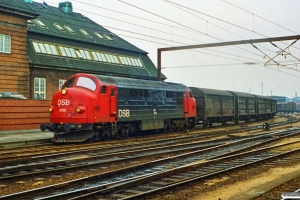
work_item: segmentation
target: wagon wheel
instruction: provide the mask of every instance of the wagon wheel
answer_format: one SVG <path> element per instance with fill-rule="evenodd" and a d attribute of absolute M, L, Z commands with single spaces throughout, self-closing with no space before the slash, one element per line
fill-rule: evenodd
<path fill-rule="evenodd" d="M 222 126 L 225 126 L 227 122 L 225 121 L 227 120 L 223 120 L 222 122 Z"/>

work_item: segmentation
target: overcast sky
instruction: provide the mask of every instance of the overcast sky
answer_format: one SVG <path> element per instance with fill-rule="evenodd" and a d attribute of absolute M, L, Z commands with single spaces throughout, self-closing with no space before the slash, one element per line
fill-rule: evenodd
<path fill-rule="evenodd" d="M 147 52 L 153 63 L 157 66 L 157 49 L 166 47 L 224 42 L 296 35 L 300 34 L 299 18 L 300 0 L 294 0 L 183 0 L 153 0 L 149 1 L 141 0 L 70 0 L 73 5 L 73 10 L 83 14 L 112 32 Z M 166 52 L 162 52 L 162 73 L 168 77 L 167 81 L 182 83 L 189 86 L 246 92 L 254 94 L 274 95 L 294 97 L 296 91 L 300 97 L 300 69 L 297 65 L 300 58 L 300 40 L 288 48 L 287 47 L 293 40 L 281 42 L 273 42 L 277 47 L 269 43 L 255 44 L 257 49 L 250 45 L 244 45 Z M 276 55 L 280 48 L 287 51 L 274 58 L 275 62 L 268 60 Z M 58 6 L 59 0 L 45 1 L 52 6 Z"/>

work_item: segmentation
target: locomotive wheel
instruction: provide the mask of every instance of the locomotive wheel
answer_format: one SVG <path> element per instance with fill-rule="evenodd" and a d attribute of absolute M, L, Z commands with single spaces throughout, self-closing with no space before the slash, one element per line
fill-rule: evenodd
<path fill-rule="evenodd" d="M 125 138 L 129 137 L 129 130 L 131 129 L 127 128 L 123 128 L 126 130 L 123 132 L 123 137 Z"/>
<path fill-rule="evenodd" d="M 168 132 L 170 131 L 169 124 L 165 124 L 164 127 L 163 132 L 167 133 Z"/>
<path fill-rule="evenodd" d="M 203 127 L 204 129 L 207 128 L 207 123 L 205 122 L 203 122 Z"/>
<path fill-rule="evenodd" d="M 99 135 L 102 140 L 106 141 L 111 139 L 111 135 L 109 131 L 105 130 L 102 130 L 104 131 L 100 134 L 102 135 Z"/>
<path fill-rule="evenodd" d="M 106 134 L 103 134 L 102 139 L 105 141 L 110 140 L 110 135 L 108 133 L 104 133 Z"/>

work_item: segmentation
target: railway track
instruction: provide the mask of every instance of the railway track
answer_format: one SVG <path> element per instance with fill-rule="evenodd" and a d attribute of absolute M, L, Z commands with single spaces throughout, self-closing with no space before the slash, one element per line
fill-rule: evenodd
<path fill-rule="evenodd" d="M 266 200 L 279 199 L 283 200 L 286 199 L 290 199 L 288 198 L 281 198 L 283 197 L 282 194 L 285 193 L 289 193 L 296 192 L 299 194 L 298 196 L 300 199 L 300 177 L 297 177 L 282 184 L 272 189 L 257 197 L 252 200 Z"/>
<path fill-rule="evenodd" d="M 277 115 L 287 119 L 279 122 L 274 122 L 274 120 L 266 120 L 259 122 L 255 122 L 253 121 L 248 124 L 241 122 L 237 125 L 229 123 L 225 126 L 230 129 L 226 131 L 221 131 L 207 132 L 209 129 L 202 129 L 202 126 L 199 126 L 192 130 L 193 133 L 201 133 L 203 136 L 212 137 L 220 135 L 241 132 L 246 131 L 261 130 L 264 123 L 269 123 L 271 127 L 277 127 L 289 124 L 299 122 L 300 118 L 295 117 L 290 115 Z M 42 139 L 38 140 L 19 141 L 0 143 L 0 156 L 7 151 L 13 152 L 13 151 L 21 153 L 31 152 L 44 151 L 48 149 L 52 150 L 51 149 L 55 150 L 56 147 L 53 147 L 53 144 L 49 142 L 52 139 Z M 215 124 L 212 128 L 222 128 L 222 124 Z M 168 135 L 165 137 L 159 136 L 166 139 L 169 135 L 164 133 L 163 135 Z M 63 144 L 68 148 L 74 146 L 67 146 L 67 144 Z M 151 135 L 147 135 L 145 141 L 149 136 L 151 139 Z M 112 141 L 119 141 L 117 140 L 113 140 L 109 142 L 115 143 Z M 254 124 L 260 123 L 258 126 Z M 141 137 L 135 137 L 138 139 Z M 181 132 L 177 134 L 182 134 Z M 157 137 L 157 134 L 154 135 Z M 103 143 L 101 140 L 101 144 Z M 141 136 L 144 137 L 146 136 Z M 74 145 L 77 146 L 79 145 Z"/>
<path fill-rule="evenodd" d="M 13 160 L 21 159 L 25 160 L 34 156 L 53 155 L 57 154 L 57 152 L 63 153 L 81 151 L 85 149 L 88 151 L 91 150 L 99 150 L 99 146 L 105 149 L 105 147 L 110 148 L 118 147 L 122 148 L 125 146 L 139 144 L 151 141 L 158 143 L 158 141 L 165 142 L 170 140 L 170 135 L 175 135 L 173 134 L 164 134 L 166 133 L 158 135 L 158 134 L 141 137 L 132 138 L 128 139 L 122 139 L 121 145 L 119 140 L 114 140 L 107 142 L 97 142 L 91 143 L 73 144 L 55 145 L 47 143 L 48 144 L 42 144 L 21 146 L 17 146 L 6 148 L 0 148 L 0 159 L 3 160 L 2 163 L 11 158 Z M 239 132 L 244 131 L 249 129 L 253 130 L 257 129 L 261 129 L 262 126 L 250 126 L 246 128 L 244 127 L 240 127 L 223 131 L 217 131 L 209 132 L 194 130 L 192 134 L 196 137 L 208 138 L 221 136 L 225 136 L 230 134 Z M 181 134 L 183 133 L 179 133 L 175 136 L 171 136 L 172 137 L 179 138 L 194 137 L 186 133 L 186 137 Z M 12 142 L 13 145 L 16 142 Z M 282 123 L 287 123 L 285 122 L 279 122 Z M 135 142 L 131 141 L 135 140 Z M 1 161 L 0 164 L 1 167 Z"/>
<path fill-rule="evenodd" d="M 139 149 L 131 154 L 125 151 L 123 153 L 119 152 L 113 156 L 113 159 L 109 158 L 110 154 L 104 155 L 101 159 L 107 158 L 106 162 L 111 164 L 105 166 L 105 161 L 93 165 L 92 161 L 88 161 L 85 167 L 85 170 L 97 171 L 97 168 L 110 168 L 113 170 L 108 170 L 92 175 L 79 178 L 76 180 L 65 181 L 58 184 L 54 184 L 42 187 L 0 197 L 0 199 L 9 199 L 32 198 L 32 194 L 39 198 L 39 194 L 48 194 L 49 198 L 54 195 L 54 198 L 60 198 L 56 193 L 62 193 L 60 190 L 72 192 L 75 191 L 80 193 L 70 195 L 80 196 L 82 192 L 93 191 L 95 186 L 98 189 L 103 187 L 105 188 L 109 186 L 106 184 L 124 184 L 124 181 L 132 181 L 136 181 L 136 177 L 139 177 L 144 180 L 161 172 L 176 169 L 181 169 L 181 166 L 191 166 L 201 164 L 218 162 L 222 157 L 229 158 L 235 154 L 238 155 L 255 148 L 261 148 L 266 145 L 273 143 L 289 136 L 292 137 L 299 134 L 299 129 L 292 129 L 287 131 L 280 131 L 271 133 L 264 135 L 260 135 L 242 138 L 237 138 L 229 140 L 222 140 L 215 143 L 209 143 L 201 141 L 197 143 L 188 142 L 184 145 L 169 145 L 161 148 Z M 72 164 L 69 169 L 79 169 L 80 166 L 73 163 Z M 65 168 L 60 170 L 60 178 L 63 176 L 62 171 L 68 170 Z M 77 191 L 79 187 L 83 185 L 87 186 L 79 191 Z M 52 174 L 58 174 L 58 170 L 52 170 Z M 49 191 L 56 191 L 50 195 Z M 218 165 L 217 169 L 224 164 Z M 202 160 L 204 162 L 197 163 Z M 122 167 L 115 167 L 119 165 Z M 71 197 L 68 195 L 67 199 Z M 71 173 L 70 171 L 65 174 Z"/>
<path fill-rule="evenodd" d="M 300 148 L 275 154 L 272 150 L 283 147 L 283 145 L 279 146 L 272 146 L 268 148 L 259 149 L 243 153 L 222 157 L 204 162 L 196 162 L 173 169 L 139 176 L 132 180 L 123 180 L 118 182 L 110 183 L 104 188 L 97 188 L 101 190 L 90 191 L 85 194 L 70 196 L 73 199 L 83 199 L 87 198 L 102 199 L 136 199 L 147 198 L 151 199 L 151 195 L 156 195 L 157 193 L 169 190 L 173 190 L 181 186 L 187 185 L 191 183 L 222 174 L 227 173 L 234 170 L 238 170 L 245 167 L 263 162 L 271 161 L 276 159 L 278 160 L 289 155 L 297 154 L 300 152 Z M 59 195 L 42 198 L 43 199 L 53 199 L 53 197 L 59 197 Z M 66 194 L 60 194 L 63 195 L 70 195 L 70 193 Z"/>

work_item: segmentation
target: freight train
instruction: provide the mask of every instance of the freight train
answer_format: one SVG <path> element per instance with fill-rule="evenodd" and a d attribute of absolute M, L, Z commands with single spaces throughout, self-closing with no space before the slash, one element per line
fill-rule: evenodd
<path fill-rule="evenodd" d="M 56 92 L 53 96 L 51 106 L 49 107 L 50 117 L 50 123 L 40 125 L 42 131 L 48 130 L 54 133 L 53 142 L 80 142 L 92 140 L 107 140 L 113 138 L 126 137 L 144 132 L 155 131 L 160 131 L 165 132 L 178 130 L 182 130 L 186 131 L 200 124 L 205 128 L 216 122 L 221 122 L 224 126 L 228 120 L 237 123 L 242 120 L 248 122 L 252 119 L 265 119 L 274 117 L 276 113 L 276 101 L 266 97 L 253 95 L 245 93 L 216 90 L 192 87 L 188 87 L 182 84 L 160 81 L 156 81 L 119 77 L 87 74 L 81 73 L 74 75 L 67 79 L 60 91 Z"/>
<path fill-rule="evenodd" d="M 293 114 L 296 110 L 296 103 L 294 102 L 279 102 L 281 103 L 277 103 L 277 111 L 280 112 L 289 114 L 289 113 Z"/>
<path fill-rule="evenodd" d="M 244 121 L 248 123 L 252 120 L 256 121 L 262 119 L 266 119 L 273 118 L 277 112 L 276 101 L 268 97 L 239 92 L 218 90 L 202 88 L 190 87 L 191 90 L 196 101 L 196 108 L 197 112 L 196 123 L 202 122 L 204 128 L 211 125 L 216 122 L 221 123 L 224 125 L 229 121 L 233 121 L 236 125 L 240 121 Z"/>

